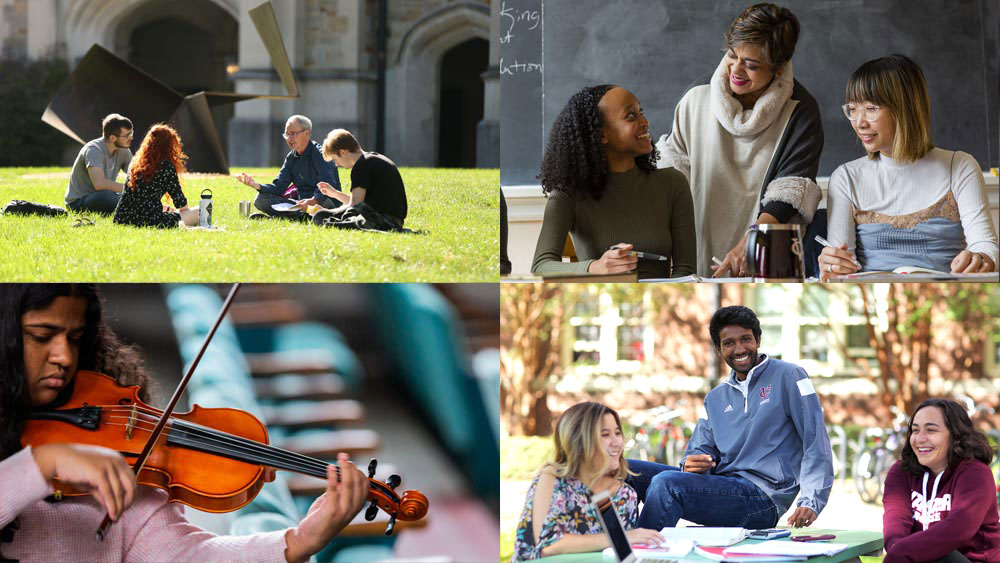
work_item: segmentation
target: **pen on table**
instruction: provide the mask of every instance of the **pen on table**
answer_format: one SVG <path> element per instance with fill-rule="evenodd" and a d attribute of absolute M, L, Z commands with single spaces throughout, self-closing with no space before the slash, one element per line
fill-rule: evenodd
<path fill-rule="evenodd" d="M 815 235 L 815 241 L 826 247 L 837 248 L 820 235 Z M 862 268 L 861 264 L 857 260 L 852 258 L 852 262 L 857 266 L 859 270 Z"/>
<path fill-rule="evenodd" d="M 630 254 L 642 259 L 660 261 L 669 261 L 669 258 L 664 256 L 652 253 L 636 251 L 630 251 Z M 607 249 L 609 250 L 619 249 L 621 247 L 614 245 L 610 247 Z"/>

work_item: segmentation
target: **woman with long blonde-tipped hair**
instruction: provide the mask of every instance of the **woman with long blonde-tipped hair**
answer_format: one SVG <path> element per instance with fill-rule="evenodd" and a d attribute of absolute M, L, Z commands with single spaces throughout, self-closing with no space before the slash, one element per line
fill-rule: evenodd
<path fill-rule="evenodd" d="M 126 185 L 113 217 L 114 223 L 145 227 L 174 228 L 183 220 L 185 225 L 193 226 L 198 224 L 198 207 L 189 208 L 178 178 L 179 174 L 186 172 L 185 162 L 187 155 L 183 153 L 181 140 L 175 129 L 163 123 L 152 126 L 143 141 L 131 164 Z M 176 208 L 161 204 L 164 194 L 168 194 Z"/>
<path fill-rule="evenodd" d="M 635 528 L 638 517 L 638 501 L 636 491 L 624 481 L 629 472 L 624 454 L 624 441 L 619 415 L 613 410 L 597 402 L 583 402 L 572 406 L 559 417 L 554 434 L 555 458 L 542 466 L 528 490 L 514 545 L 514 562 L 563 553 L 598 551 L 610 545 L 600 526 L 600 517 L 589 504 L 590 495 L 602 491 L 609 491 L 614 507 L 623 518 L 630 543 L 650 543 L 662 540 L 662 536 L 653 530 Z"/>

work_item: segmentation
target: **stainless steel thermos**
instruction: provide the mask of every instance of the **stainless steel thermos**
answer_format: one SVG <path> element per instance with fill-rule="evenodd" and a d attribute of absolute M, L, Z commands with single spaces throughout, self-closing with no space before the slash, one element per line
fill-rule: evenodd
<path fill-rule="evenodd" d="M 212 194 L 211 190 L 206 188 L 201 193 L 201 197 L 199 211 L 199 227 L 212 228 Z"/>

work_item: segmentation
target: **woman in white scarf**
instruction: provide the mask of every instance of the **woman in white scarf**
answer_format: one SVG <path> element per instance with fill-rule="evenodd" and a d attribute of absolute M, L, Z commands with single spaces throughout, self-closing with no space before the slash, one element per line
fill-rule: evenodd
<path fill-rule="evenodd" d="M 660 138 L 657 147 L 662 155 L 659 167 L 673 166 L 687 175 L 694 200 L 698 253 L 696 268 L 699 275 L 747 275 L 744 247 L 749 226 L 766 223 L 810 222 L 822 195 L 815 181 L 824 138 L 817 103 L 793 77 L 791 58 L 798 38 L 799 22 L 789 10 L 770 4 L 758 4 L 745 9 L 726 32 L 726 54 L 709 80 L 690 89 L 676 106 L 672 134 Z M 722 257 L 721 266 L 712 266 L 712 257 Z"/>

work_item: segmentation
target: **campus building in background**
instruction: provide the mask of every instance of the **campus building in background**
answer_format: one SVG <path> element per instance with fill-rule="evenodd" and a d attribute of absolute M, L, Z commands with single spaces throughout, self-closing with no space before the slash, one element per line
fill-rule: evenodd
<path fill-rule="evenodd" d="M 293 100 L 252 100 L 213 108 L 213 115 L 230 163 L 237 166 L 276 166 L 289 150 L 280 137 L 287 115 L 303 114 L 313 119 L 315 139 L 321 140 L 327 131 L 339 127 L 352 130 L 367 150 L 380 150 L 404 166 L 499 167 L 499 105 L 498 42 L 499 6 L 490 0 L 271 0 L 302 96 Z M 247 12 L 264 0 L 0 0 L 0 57 L 18 59 L 65 58 L 72 68 L 95 42 L 184 95 L 205 90 L 283 95 L 284 91 Z M 108 87 L 127 90 L 127 85 L 117 84 Z"/>
<path fill-rule="evenodd" d="M 625 389 L 638 396 L 663 397 L 675 393 L 704 394 L 728 376 L 729 368 L 722 363 L 711 344 L 708 328 L 712 314 L 722 306 L 741 304 L 751 307 L 759 317 L 762 330 L 760 351 L 805 368 L 823 395 L 864 397 L 878 394 L 881 371 L 877 350 L 871 343 L 869 329 L 883 340 L 892 320 L 888 312 L 890 284 L 825 286 L 809 284 L 702 284 L 686 287 L 639 284 L 631 289 L 596 285 L 561 297 L 564 305 L 559 347 L 561 370 L 554 387 L 556 394 L 567 394 L 577 400 L 580 393 L 622 393 Z M 964 327 L 949 307 L 934 312 L 928 330 L 933 330 L 921 352 L 917 338 L 910 338 L 886 351 L 909 358 L 914 353 L 927 355 L 926 364 L 918 360 L 910 363 L 925 380 L 930 393 L 948 396 L 996 397 L 1000 390 L 1000 334 L 989 320 L 973 321 Z M 905 326 L 911 317 L 905 316 L 897 321 L 901 333 L 921 329 Z M 981 325 L 982 335 L 969 330 Z M 905 377 L 901 374 L 892 374 L 891 380 Z"/>

